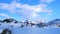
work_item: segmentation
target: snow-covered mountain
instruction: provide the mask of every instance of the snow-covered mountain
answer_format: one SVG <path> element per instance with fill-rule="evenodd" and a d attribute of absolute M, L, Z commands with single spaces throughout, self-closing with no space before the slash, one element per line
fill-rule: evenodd
<path fill-rule="evenodd" d="M 34 24 L 31 20 L 31 22 L 27 20 L 23 22 L 21 20 L 20 22 L 14 19 L 10 19 L 12 18 L 8 19 L 0 20 L 0 30 L 1 28 L 0 33 L 4 32 L 2 31 L 5 30 L 3 31 L 8 30 L 12 31 L 13 30 L 14 31 L 17 27 L 18 29 L 23 28 L 43 28 L 48 27 L 46 28 L 51 27 L 56 27 L 54 26 L 59 27 L 60 27 L 60 19 L 56 19 L 48 22 L 49 23 L 41 22 L 41 21 L 37 23 L 35 22 Z"/>
<path fill-rule="evenodd" d="M 50 26 L 53 26 L 60 27 L 60 19 L 55 19 L 53 20 L 48 22 L 49 27 Z"/>
<path fill-rule="evenodd" d="M 23 22 L 21 20 L 20 22 L 14 19 L 10 19 L 12 18 L 8 19 L 0 20 L 0 24 L 1 23 L 0 25 L 4 24 L 6 24 L 13 27 L 40 27 L 38 28 L 47 27 L 53 25 L 58 26 L 56 25 L 60 25 L 60 19 L 55 19 L 51 21 L 47 22 L 49 23 L 39 21 L 38 23 L 36 22 L 32 23 L 34 22 L 30 21 L 27 20 Z"/>

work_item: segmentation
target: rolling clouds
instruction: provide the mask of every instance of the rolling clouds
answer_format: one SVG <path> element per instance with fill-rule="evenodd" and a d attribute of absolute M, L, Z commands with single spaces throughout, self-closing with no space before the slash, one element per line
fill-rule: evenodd
<path fill-rule="evenodd" d="M 39 16 L 43 16 L 38 13 L 44 12 L 42 13 L 46 13 L 46 15 L 52 15 L 52 11 L 53 11 L 49 6 L 48 8 L 48 4 L 52 2 L 53 1 L 55 0 L 40 0 L 40 4 L 36 5 L 32 5 L 19 3 L 14 0 L 14 1 L 9 4 L 4 3 L 0 3 L 0 9 L 7 10 L 12 14 L 16 13 L 17 14 L 21 16 L 22 18 L 31 19 L 39 19 L 41 17 Z M 33 0 L 28 0 L 31 1 Z M 19 1 L 20 0 L 18 0 L 18 1 Z M 47 4 L 46 5 L 46 3 L 47 3 Z M 4 15 L 4 14 L 3 13 L 3 15 Z M 6 14 L 5 13 L 5 15 L 6 15 Z"/>
<path fill-rule="evenodd" d="M 2 13 L 0 13 L 0 16 L 2 16 L 6 18 L 12 18 L 12 17 L 6 14 Z"/>
<path fill-rule="evenodd" d="M 54 1 L 55 0 L 41 0 L 41 2 L 46 3 L 50 3 Z"/>

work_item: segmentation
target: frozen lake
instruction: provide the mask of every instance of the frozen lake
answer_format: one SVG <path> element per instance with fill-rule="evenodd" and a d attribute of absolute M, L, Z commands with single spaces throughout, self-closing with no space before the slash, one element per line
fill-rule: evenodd
<path fill-rule="evenodd" d="M 60 28 L 13 28 L 15 29 L 11 31 L 13 31 L 13 34 L 60 34 Z"/>

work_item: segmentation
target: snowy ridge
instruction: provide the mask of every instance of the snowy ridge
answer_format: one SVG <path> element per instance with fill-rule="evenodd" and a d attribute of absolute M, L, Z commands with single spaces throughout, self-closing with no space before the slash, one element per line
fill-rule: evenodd
<path fill-rule="evenodd" d="M 57 19 L 50 21 L 47 23 L 40 21 L 37 22 L 39 23 L 34 23 L 31 21 L 25 20 L 27 21 L 22 22 L 24 21 L 20 21 L 20 22 L 16 20 L 9 18 L 11 19 L 8 19 L 0 20 L 0 34 L 4 31 L 3 30 L 7 29 L 6 30 L 8 31 L 9 30 L 13 32 L 15 28 L 16 29 L 27 28 L 60 28 L 60 19 Z"/>
<path fill-rule="evenodd" d="M 1 21 L 0 19 L 0 28 L 3 27 L 3 28 L 7 27 L 5 28 L 10 27 L 37 27 L 41 28 L 48 27 L 60 27 L 60 19 L 57 19 L 50 21 L 47 23 L 40 21 L 38 23 L 34 23 L 31 21 L 25 20 L 27 21 L 21 22 L 23 21 L 17 22 L 19 21 L 9 18 L 11 19 L 5 19 Z"/>

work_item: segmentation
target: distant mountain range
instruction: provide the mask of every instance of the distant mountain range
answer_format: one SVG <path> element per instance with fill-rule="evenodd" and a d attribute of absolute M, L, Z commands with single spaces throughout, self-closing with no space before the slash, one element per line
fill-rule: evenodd
<path fill-rule="evenodd" d="M 48 26 L 57 26 L 57 27 L 60 27 L 60 19 L 55 19 L 48 22 L 46 23 L 46 22 L 43 23 L 43 22 L 39 21 L 38 23 L 35 24 L 35 23 L 32 22 L 32 21 L 31 22 L 27 20 L 23 22 L 23 21 L 17 21 L 17 20 L 10 18 L 9 19 L 0 20 L 0 23 L 10 23 L 13 26 L 15 27 L 15 26 L 24 27 L 26 26 L 27 27 L 27 26 L 30 26 L 33 27 L 34 25 L 35 27 L 43 28 L 43 27 L 48 27 Z M 14 24 L 13 23 L 14 23 Z M 15 26 L 14 25 L 15 25 Z"/>
<path fill-rule="evenodd" d="M 55 19 L 53 20 L 48 22 L 48 25 L 56 25 L 60 24 L 60 19 Z"/>

